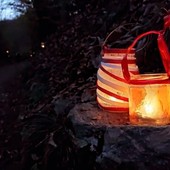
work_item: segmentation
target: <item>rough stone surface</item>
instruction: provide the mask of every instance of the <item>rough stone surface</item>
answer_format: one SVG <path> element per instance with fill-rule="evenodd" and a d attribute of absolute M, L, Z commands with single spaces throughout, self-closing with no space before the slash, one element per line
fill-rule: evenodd
<path fill-rule="evenodd" d="M 78 144 L 80 148 L 90 144 L 91 149 L 97 153 L 96 159 L 96 163 L 100 164 L 100 169 L 126 169 L 155 170 L 159 170 L 170 169 L 170 125 L 162 126 L 134 126 L 129 123 L 127 114 L 113 113 L 109 113 L 104 111 L 99 108 L 95 102 L 90 104 L 90 103 L 77 104 L 69 113 L 68 117 L 72 124 L 77 142 L 77 146 Z"/>

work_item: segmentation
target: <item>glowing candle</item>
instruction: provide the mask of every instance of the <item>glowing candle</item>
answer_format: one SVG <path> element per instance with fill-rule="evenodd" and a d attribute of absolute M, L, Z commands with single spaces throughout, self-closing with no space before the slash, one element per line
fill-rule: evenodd
<path fill-rule="evenodd" d="M 130 121 L 135 124 L 165 124 L 170 123 L 170 84 L 168 83 L 165 83 L 161 84 L 155 84 L 135 85 L 130 85 L 129 92 L 129 111 Z"/>
<path fill-rule="evenodd" d="M 142 100 L 140 105 L 136 108 L 136 112 L 142 117 L 145 118 L 149 118 L 154 119 L 161 118 L 163 116 L 163 112 L 162 108 L 163 109 L 161 105 L 162 105 L 160 100 L 159 99 L 157 93 L 158 95 L 158 90 L 157 88 L 153 88 L 149 86 L 150 87 L 144 87 L 144 89 L 146 93 L 146 95 L 144 99 Z"/>

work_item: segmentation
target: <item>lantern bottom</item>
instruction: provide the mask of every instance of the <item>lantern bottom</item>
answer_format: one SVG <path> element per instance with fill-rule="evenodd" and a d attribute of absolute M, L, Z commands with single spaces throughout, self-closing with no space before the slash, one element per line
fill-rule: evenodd
<path fill-rule="evenodd" d="M 165 118 L 159 119 L 155 119 L 157 120 L 149 118 L 145 118 L 138 116 L 139 117 L 134 117 L 130 116 L 129 119 L 131 123 L 131 124 L 138 125 L 144 125 L 148 126 L 149 125 L 153 126 L 158 125 L 166 125 L 170 123 L 170 119 Z"/>
<path fill-rule="evenodd" d="M 99 103 L 98 101 L 98 107 L 103 110 L 108 112 L 119 113 L 129 113 L 129 108 L 127 107 L 118 107 L 114 106 L 116 107 L 104 105 L 103 103 Z"/>

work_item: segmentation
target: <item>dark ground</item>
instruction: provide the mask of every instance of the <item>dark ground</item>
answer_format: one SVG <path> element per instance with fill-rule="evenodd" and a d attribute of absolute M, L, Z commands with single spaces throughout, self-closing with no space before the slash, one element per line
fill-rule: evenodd
<path fill-rule="evenodd" d="M 75 104 L 80 103 L 85 90 L 90 89 L 95 90 L 96 74 L 100 61 L 102 45 L 108 34 L 113 30 L 115 30 L 108 40 L 107 45 L 112 47 L 125 48 L 129 46 L 137 35 L 152 29 L 157 30 L 162 29 L 163 25 L 163 17 L 170 8 L 170 1 L 166 0 L 160 1 L 141 1 L 131 1 L 125 0 L 103 2 L 98 0 L 90 2 L 86 1 L 76 2 L 70 16 L 65 15 L 60 22 L 56 21 L 56 32 L 45 38 L 45 48 L 37 50 L 33 58 L 27 58 L 19 62 L 14 61 L 10 64 L 1 64 L 0 73 L 0 164 L 0 170 L 49 170 L 58 169 L 62 170 L 81 169 L 100 169 L 95 162 L 96 153 L 91 152 L 88 148 L 77 148 L 71 128 L 67 121 L 66 117 L 69 111 Z M 146 72 L 163 72 L 164 70 L 160 58 L 156 42 L 156 37 L 150 36 L 140 41 L 136 47 L 137 51 L 136 55 L 139 68 L 141 73 Z M 169 45 L 168 33 L 165 37 Z M 57 101 L 61 101 L 61 103 L 55 107 Z"/>

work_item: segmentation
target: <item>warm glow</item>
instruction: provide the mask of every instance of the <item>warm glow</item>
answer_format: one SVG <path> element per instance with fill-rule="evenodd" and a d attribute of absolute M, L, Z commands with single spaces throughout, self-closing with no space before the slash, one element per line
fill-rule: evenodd
<path fill-rule="evenodd" d="M 122 102 L 122 101 L 115 98 L 116 97 L 109 96 L 108 99 L 112 100 L 110 101 L 118 102 Z"/>
<path fill-rule="evenodd" d="M 161 109 L 161 104 L 157 95 L 155 95 L 159 92 L 155 91 L 154 90 L 156 89 L 145 88 L 146 95 L 144 99 L 142 101 L 140 106 L 138 107 L 137 107 L 136 111 L 141 117 L 145 118 L 149 118 L 153 119 L 157 118 L 161 118 L 162 114 L 161 112 L 162 108 Z"/>
<path fill-rule="evenodd" d="M 41 42 L 41 48 L 45 48 L 45 43 L 43 42 Z"/>
<path fill-rule="evenodd" d="M 170 84 L 166 83 L 168 84 L 156 84 L 148 85 L 150 84 L 142 85 L 132 85 L 130 86 L 129 95 L 129 114 L 131 123 L 138 124 L 157 124 L 161 125 L 162 124 L 166 124 L 170 122 Z"/>
<path fill-rule="evenodd" d="M 153 104 L 149 103 L 145 103 L 147 104 L 144 104 L 144 109 L 146 114 L 147 112 L 146 116 L 153 117 L 154 109 Z M 144 116 L 144 115 L 143 114 L 143 116 Z"/>
<path fill-rule="evenodd" d="M 121 100 L 109 95 L 104 93 L 98 89 L 97 90 L 97 97 L 101 99 L 100 102 L 102 100 L 105 104 L 106 102 L 108 106 L 109 104 L 111 108 L 111 106 L 115 106 L 120 107 L 118 106 L 123 107 L 128 107 L 128 102 L 124 101 Z"/>

